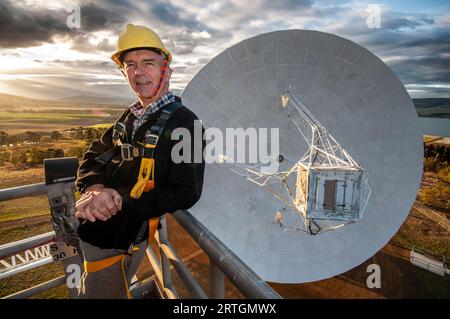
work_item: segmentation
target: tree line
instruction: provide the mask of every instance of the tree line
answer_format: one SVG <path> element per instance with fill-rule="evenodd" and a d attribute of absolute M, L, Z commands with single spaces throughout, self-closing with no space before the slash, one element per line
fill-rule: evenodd
<path fill-rule="evenodd" d="M 14 146 L 20 144 L 28 143 L 37 144 L 41 142 L 57 141 L 66 139 L 75 139 L 84 140 L 89 143 L 96 139 L 100 138 L 106 129 L 105 128 L 79 127 L 78 128 L 74 128 L 62 132 L 58 131 L 47 132 L 41 133 L 30 131 L 23 133 L 11 135 L 4 131 L 0 131 L 0 146 L 4 145 L 7 146 L 11 145 Z"/>
<path fill-rule="evenodd" d="M 9 162 L 17 167 L 23 168 L 34 165 L 43 163 L 45 158 L 72 157 L 81 158 L 92 141 L 100 138 L 107 128 L 103 128 L 80 127 L 61 132 L 55 131 L 44 133 L 38 133 L 30 131 L 20 134 L 10 135 L 4 131 L 0 131 L 0 146 L 3 146 L 0 150 L 0 164 Z M 75 146 L 64 149 L 55 147 L 44 147 L 51 142 L 56 142 L 62 140 L 76 140 L 84 140 L 84 146 Z"/>

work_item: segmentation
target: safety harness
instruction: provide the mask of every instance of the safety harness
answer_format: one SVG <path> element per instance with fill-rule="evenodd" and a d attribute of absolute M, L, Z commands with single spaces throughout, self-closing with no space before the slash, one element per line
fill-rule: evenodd
<path fill-rule="evenodd" d="M 182 107 L 182 104 L 177 101 L 165 106 L 156 122 L 150 128 L 145 135 L 144 143 L 137 142 L 133 145 L 128 143 L 123 143 L 122 140 L 126 132 L 124 123 L 122 122 L 128 113 L 127 111 L 115 124 L 112 132 L 113 148 L 102 154 L 95 159 L 102 164 L 108 164 L 118 152 L 119 147 L 122 161 L 118 168 L 119 170 L 123 162 L 132 161 L 136 158 L 141 158 L 140 167 L 137 181 L 130 193 L 130 198 L 139 199 L 143 192 L 148 192 L 155 188 L 155 157 L 155 151 L 160 137 L 164 130 L 165 126 L 170 118 L 176 111 Z M 125 263 L 126 257 L 131 255 L 139 250 L 139 246 L 148 227 L 149 231 L 148 241 L 148 245 L 150 245 L 158 227 L 159 221 L 159 216 L 143 223 L 135 239 L 128 249 L 124 254 L 96 261 L 84 261 L 84 268 L 86 273 L 91 273 L 99 271 L 111 266 L 120 261 L 122 266 L 122 270 L 127 296 L 130 300 L 132 297 L 128 285 L 125 268 Z"/>

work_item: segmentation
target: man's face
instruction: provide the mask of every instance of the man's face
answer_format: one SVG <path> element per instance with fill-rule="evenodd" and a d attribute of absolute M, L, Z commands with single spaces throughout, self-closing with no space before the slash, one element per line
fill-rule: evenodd
<path fill-rule="evenodd" d="M 137 51 L 132 51 L 126 54 L 124 58 L 124 66 L 127 78 L 135 94 L 142 100 L 146 100 L 151 99 L 159 83 L 161 74 L 161 68 L 164 60 L 163 56 L 154 52 L 146 50 L 135 50 Z"/>

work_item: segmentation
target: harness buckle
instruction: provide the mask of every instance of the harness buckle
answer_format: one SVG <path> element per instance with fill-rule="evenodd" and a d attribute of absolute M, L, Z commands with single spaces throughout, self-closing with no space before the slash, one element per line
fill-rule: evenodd
<path fill-rule="evenodd" d="M 126 254 L 131 256 L 133 253 L 139 251 L 139 246 L 136 246 L 136 245 L 132 243 L 129 247 Z"/>
<path fill-rule="evenodd" d="M 155 134 L 150 134 L 146 136 L 146 144 L 156 145 L 159 139 L 159 136 Z"/>
<path fill-rule="evenodd" d="M 121 152 L 121 156 L 124 161 L 132 161 L 133 159 L 133 147 L 131 144 L 125 143 L 120 145 Z"/>
<path fill-rule="evenodd" d="M 136 147 L 136 145 L 133 149 L 133 156 L 135 157 L 139 157 L 140 155 L 140 151 L 139 147 Z"/>
<path fill-rule="evenodd" d="M 121 122 L 117 122 L 114 126 L 112 136 L 112 138 L 114 145 L 120 145 L 121 143 L 121 141 L 120 140 L 124 133 L 126 129 L 124 124 Z"/>

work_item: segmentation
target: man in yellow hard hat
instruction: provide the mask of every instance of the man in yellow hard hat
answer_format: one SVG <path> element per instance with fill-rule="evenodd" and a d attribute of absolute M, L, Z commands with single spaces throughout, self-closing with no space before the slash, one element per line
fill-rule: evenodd
<path fill-rule="evenodd" d="M 132 89 L 138 97 L 142 105 L 146 105 L 159 99 L 162 95 L 167 94 L 171 72 L 169 65 L 172 60 L 172 56 L 156 33 L 145 27 L 128 24 L 125 32 L 119 37 L 117 45 L 117 52 L 112 55 L 112 59 L 118 66 L 126 76 Z M 137 61 L 143 62 L 144 68 L 137 68 Z M 124 60 L 127 56 L 127 61 Z"/>
<path fill-rule="evenodd" d="M 159 216 L 181 209 L 187 209 L 193 206 L 201 196 L 204 172 L 204 163 L 175 163 L 171 158 L 171 151 L 175 143 L 171 138 L 171 132 L 178 127 L 187 128 L 194 137 L 194 122 L 198 119 L 196 115 L 182 104 L 181 99 L 173 94 L 169 89 L 172 56 L 156 33 L 145 27 L 128 24 L 125 31 L 118 37 L 117 50 L 111 57 L 126 78 L 138 100 L 129 106 L 112 128 L 107 130 L 100 139 L 92 143 L 83 158 L 78 172 L 77 187 L 82 195 L 76 206 L 76 215 L 80 222 L 78 230 L 81 248 L 85 262 L 85 269 L 79 291 L 80 298 L 110 298 L 131 297 L 128 287 L 143 254 L 156 229 Z M 195 146 L 190 149 L 194 152 Z"/>

